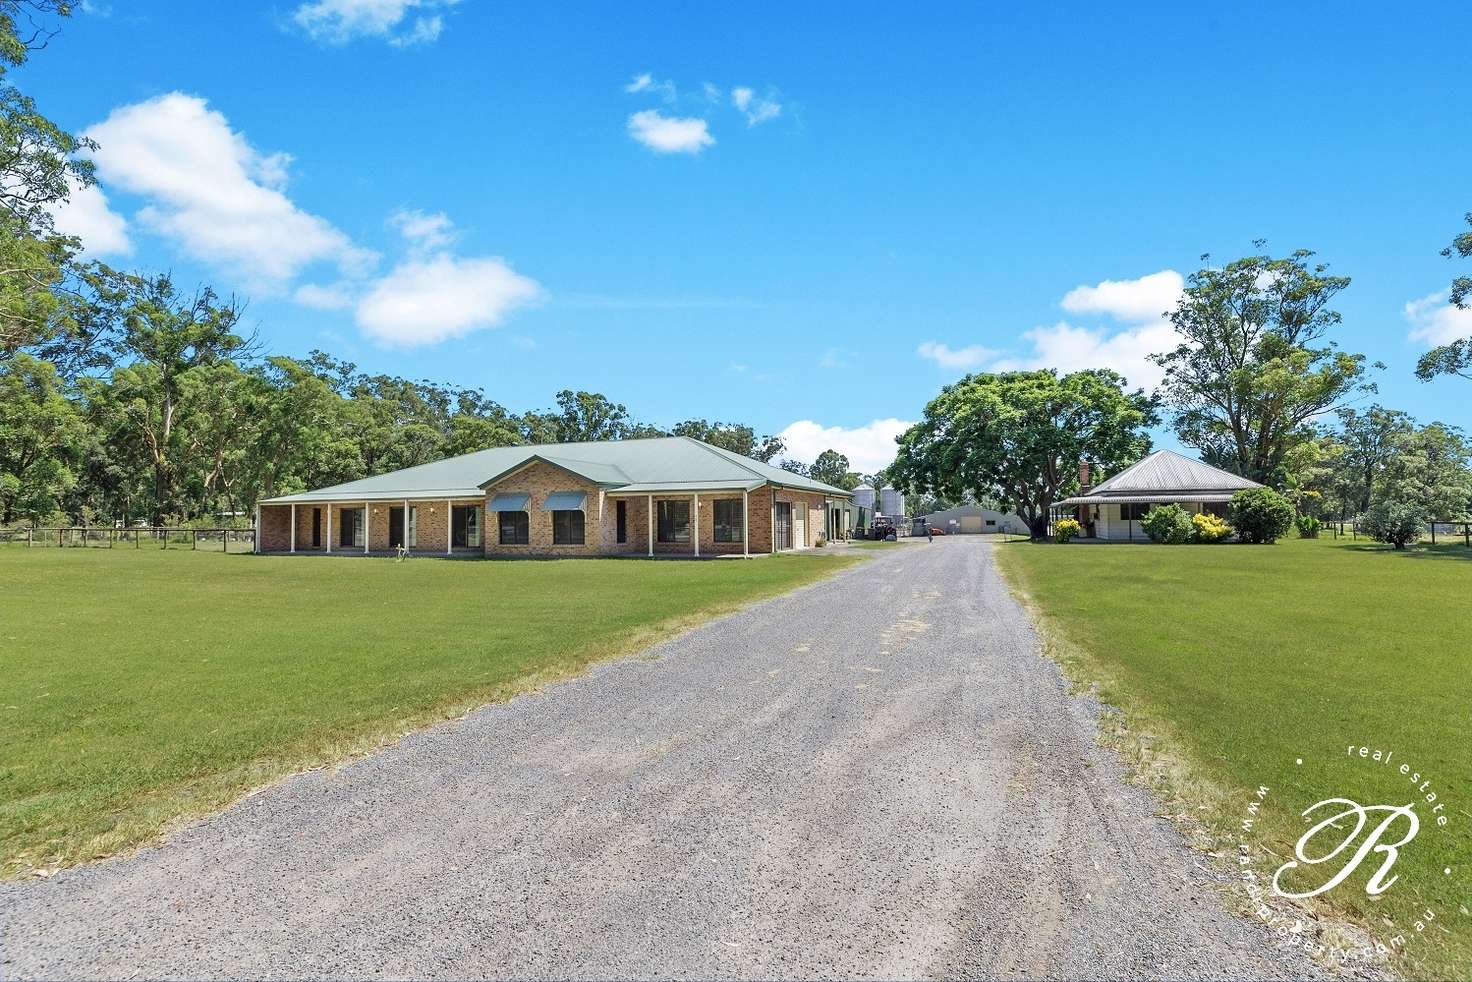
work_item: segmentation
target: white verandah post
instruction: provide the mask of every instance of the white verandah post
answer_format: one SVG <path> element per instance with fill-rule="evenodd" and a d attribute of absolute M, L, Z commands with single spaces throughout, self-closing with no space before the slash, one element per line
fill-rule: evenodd
<path fill-rule="evenodd" d="M 743 491 L 743 556 L 750 559 L 749 544 L 749 490 Z"/>
<path fill-rule="evenodd" d="M 369 544 L 371 540 L 371 514 L 369 508 L 369 503 L 365 501 L 363 505 L 363 513 L 362 517 L 364 537 L 364 543 L 363 552 L 365 556 L 369 554 Z"/>
<path fill-rule="evenodd" d="M 297 521 L 296 506 L 294 502 L 290 508 L 291 527 L 290 532 L 290 544 L 289 551 L 294 554 L 296 550 L 296 525 Z"/>
<path fill-rule="evenodd" d="M 452 555 L 453 539 L 452 516 L 453 516 L 452 503 L 449 499 L 444 502 L 446 510 L 445 518 L 447 533 L 446 556 Z"/>
<path fill-rule="evenodd" d="M 700 555 L 699 534 L 699 496 L 697 492 L 693 495 L 692 538 L 694 549 L 694 555 L 697 559 Z"/>
<path fill-rule="evenodd" d="M 256 503 L 254 511 L 254 533 L 253 552 L 258 554 L 262 552 L 261 545 L 261 523 L 260 518 L 261 512 L 259 504 Z M 28 545 L 31 544 L 28 537 Z"/>
<path fill-rule="evenodd" d="M 651 559 L 654 554 L 654 530 L 653 497 L 651 493 L 647 498 L 646 525 L 648 544 L 648 555 Z"/>
<path fill-rule="evenodd" d="M 326 530 L 326 551 L 329 555 L 332 550 L 332 519 L 333 505 L 329 501 L 326 506 L 327 517 Z"/>
<path fill-rule="evenodd" d="M 408 500 L 406 498 L 403 502 L 403 520 L 401 532 L 401 544 L 406 551 L 411 547 L 409 532 L 410 528 L 410 508 Z"/>

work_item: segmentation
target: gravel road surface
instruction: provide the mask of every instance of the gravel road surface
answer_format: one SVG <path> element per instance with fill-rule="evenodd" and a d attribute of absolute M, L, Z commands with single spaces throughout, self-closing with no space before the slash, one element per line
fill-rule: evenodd
<path fill-rule="evenodd" d="M 1095 741 L 1091 705 L 1070 695 L 991 561 L 995 544 L 979 536 L 902 544 L 829 581 L 746 609 L 636 657 L 600 666 L 581 678 L 413 735 L 348 767 L 290 778 L 136 856 L 0 887 L 0 977 L 571 977 L 576 978 L 1285 977 L 1313 971 L 1256 925 L 1225 913 L 1216 880 Z"/>

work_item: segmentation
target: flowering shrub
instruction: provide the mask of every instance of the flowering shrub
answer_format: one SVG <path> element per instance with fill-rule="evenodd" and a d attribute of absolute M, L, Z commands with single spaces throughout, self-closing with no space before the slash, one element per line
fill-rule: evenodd
<path fill-rule="evenodd" d="M 1194 530 L 1193 523 L 1189 513 L 1176 504 L 1167 504 L 1151 508 L 1141 523 L 1143 529 L 1153 542 L 1168 544 L 1181 544 L 1190 541 Z"/>
<path fill-rule="evenodd" d="M 1356 532 L 1363 532 L 1373 539 L 1390 544 L 1396 549 L 1403 549 L 1405 545 L 1419 541 L 1427 518 L 1420 508 L 1413 505 L 1389 502 L 1374 505 L 1365 513 L 1355 519 Z"/>
<path fill-rule="evenodd" d="M 1225 520 L 1219 517 L 1203 513 L 1192 515 L 1193 535 L 1195 541 L 1206 544 L 1212 544 L 1221 542 L 1231 534 L 1232 530 Z"/>
<path fill-rule="evenodd" d="M 1299 538 L 1317 538 L 1323 525 L 1320 519 L 1314 516 L 1306 514 L 1300 514 L 1295 521 Z"/>
<path fill-rule="evenodd" d="M 1251 543 L 1273 543 L 1293 526 L 1294 514 L 1292 504 L 1282 495 L 1266 487 L 1261 487 L 1238 491 L 1230 501 L 1229 522 L 1243 541 Z"/>
<path fill-rule="evenodd" d="M 1067 543 L 1081 532 L 1081 524 L 1074 518 L 1064 518 L 1054 523 L 1053 531 L 1055 540 L 1060 543 Z"/>

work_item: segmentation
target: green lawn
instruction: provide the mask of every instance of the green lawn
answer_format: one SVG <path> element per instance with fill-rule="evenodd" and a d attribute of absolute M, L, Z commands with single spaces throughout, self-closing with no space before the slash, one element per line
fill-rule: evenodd
<path fill-rule="evenodd" d="M 1472 615 L 1472 552 L 1459 542 L 1398 552 L 1362 541 L 1292 539 L 1270 546 L 1053 545 L 1018 542 L 997 549 L 1004 571 L 1038 609 L 1051 652 L 1078 683 L 1098 683 L 1103 701 L 1121 709 L 1131 731 L 1117 742 L 1137 755 L 1142 775 L 1201 817 L 1233 857 L 1245 809 L 1259 785 L 1270 787 L 1258 832 L 1280 861 L 1292 858 L 1295 842 L 1309 825 L 1297 812 L 1327 797 L 1342 796 L 1367 804 L 1416 804 L 1422 831 L 1402 851 L 1395 869 L 1402 879 L 1373 900 L 1363 889 L 1377 862 L 1366 861 L 1355 876 L 1316 900 L 1387 941 L 1398 932 L 1412 938 L 1414 915 L 1431 906 L 1438 920 L 1405 947 L 1401 966 L 1415 975 L 1467 978 L 1472 959 Z M 1449 820 L 1443 829 L 1414 784 L 1397 770 L 1401 762 L 1429 778 Z M 1395 752 L 1390 765 L 1378 765 L 1347 753 L 1350 746 Z"/>
<path fill-rule="evenodd" d="M 578 560 L 513 562 L 233 556 L 183 550 L 30 550 L 0 549 L 0 867 L 6 875 L 87 860 L 146 840 L 180 818 L 209 811 L 282 774 L 343 759 L 428 723 L 580 671 L 593 660 L 629 653 L 700 620 L 828 575 L 859 558 L 817 554 L 765 557 L 755 561 L 665 562 Z"/>

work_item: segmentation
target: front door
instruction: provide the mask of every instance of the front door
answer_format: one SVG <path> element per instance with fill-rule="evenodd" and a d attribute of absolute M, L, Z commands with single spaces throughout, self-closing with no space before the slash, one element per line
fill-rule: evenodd
<path fill-rule="evenodd" d="M 787 502 L 777 502 L 775 506 L 774 525 L 774 541 L 775 547 L 778 551 L 791 549 L 793 545 L 791 504 Z"/>
<path fill-rule="evenodd" d="M 389 548 L 399 548 L 405 544 L 405 519 L 404 510 L 402 506 L 389 508 Z"/>
<path fill-rule="evenodd" d="M 808 510 L 806 504 L 800 504 L 793 512 L 792 524 L 794 528 L 792 546 L 796 548 L 805 548 L 807 544 L 806 537 L 807 514 Z"/>

